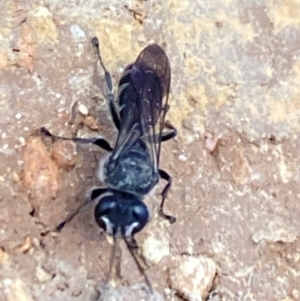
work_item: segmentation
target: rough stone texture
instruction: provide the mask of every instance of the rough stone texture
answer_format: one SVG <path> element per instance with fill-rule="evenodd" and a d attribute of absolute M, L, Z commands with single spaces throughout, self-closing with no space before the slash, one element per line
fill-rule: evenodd
<path fill-rule="evenodd" d="M 23 181 L 24 186 L 29 192 L 30 197 L 30 201 L 34 209 L 35 208 L 40 207 L 42 203 L 49 201 L 49 199 L 56 197 L 58 188 L 58 169 L 55 163 L 51 160 L 50 155 L 45 146 L 42 142 L 40 138 L 34 137 L 29 139 L 25 147 L 23 156 L 24 160 Z"/>
<path fill-rule="evenodd" d="M 53 144 L 52 149 L 52 155 L 51 155 L 53 159 L 59 167 L 67 169 L 74 166 L 76 162 L 77 156 L 76 144 L 71 141 L 67 141 L 59 140 Z"/>
<path fill-rule="evenodd" d="M 116 288 L 109 287 L 104 289 L 102 289 L 102 294 L 100 297 L 99 301 L 138 301 L 142 300 L 153 301 L 164 301 L 163 296 L 156 292 L 151 293 L 150 295 L 144 285 L 141 285 L 137 284 L 135 285 L 129 286 L 127 287 L 123 286 Z"/>
<path fill-rule="evenodd" d="M 170 255 L 170 238 L 167 232 L 164 227 L 154 222 L 145 230 L 146 237 L 143 242 L 141 246 L 141 251 L 143 256 L 149 264 L 157 265 L 163 258 Z"/>
<path fill-rule="evenodd" d="M 185 300 L 192 301 L 200 301 L 205 300 L 208 295 L 209 291 L 211 290 L 213 281 L 216 273 L 216 265 L 212 259 L 203 257 L 187 256 L 177 256 L 172 259 L 172 263 L 169 271 L 170 287 L 175 290 L 176 293 Z"/>
<path fill-rule="evenodd" d="M 30 203 L 39 202 L 33 197 L 30 201 L 22 180 L 22 172 L 25 168 L 24 147 L 28 147 L 33 130 L 46 126 L 56 135 L 105 136 L 113 145 L 116 135 L 102 92 L 104 85 L 103 72 L 96 68 L 97 60 L 89 40 L 96 35 L 100 40 L 103 59 L 116 84 L 125 66 L 134 60 L 144 47 L 153 42 L 159 43 L 166 50 L 172 69 L 172 84 L 170 98 L 170 110 L 166 118 L 178 128 L 178 138 L 163 144 L 160 165 L 173 176 L 173 185 L 166 203 L 166 211 L 177 217 L 177 223 L 168 226 L 156 213 L 160 197 L 154 196 L 146 200 L 152 214 L 153 231 L 165 231 L 170 243 L 170 253 L 146 271 L 155 290 L 162 294 L 168 289 L 167 278 L 172 256 L 187 254 L 193 256 L 208 256 L 218 265 L 218 272 L 207 300 L 299 300 L 300 266 L 300 195 L 299 191 L 300 139 L 300 59 L 300 1 L 242 0 L 210 1 L 166 0 L 162 1 L 72 0 L 17 1 L 1 0 L 0 5 L 0 237 L 1 262 L 0 285 L 1 290 L 18 278 L 26 289 L 25 296 L 35 300 L 97 300 L 98 296 L 95 286 L 106 279 L 111 247 L 99 234 L 93 219 L 93 209 L 90 205 L 56 236 L 49 232 L 83 201 L 90 186 L 99 184 L 95 176 L 98 165 L 97 160 L 105 155 L 95 147 L 84 145 L 78 146 L 78 159 L 75 168 L 58 173 L 57 193 L 44 195 L 43 201 L 54 196 L 53 200 L 43 202 L 38 216 L 33 216 Z M 87 125 L 69 124 L 73 103 L 84 104 L 98 126 L 95 134 Z M 129 286 L 143 281 L 128 251 L 123 247 L 122 258 L 122 276 Z M 38 266 L 42 268 L 53 277 L 41 284 L 36 276 Z M 141 246 L 152 231 L 149 224 L 150 231 L 143 231 L 135 237 Z M 215 146 L 213 138 L 221 137 Z M 19 291 L 16 285 L 14 295 Z"/>
<path fill-rule="evenodd" d="M 19 279 L 12 280 L 8 279 L 7 278 L 4 282 L 5 289 L 4 290 L 5 296 L 7 300 L 8 301 L 16 301 L 14 300 L 23 301 L 31 301 L 33 300 L 31 296 L 28 292 L 28 290 L 25 285 L 23 281 Z"/>

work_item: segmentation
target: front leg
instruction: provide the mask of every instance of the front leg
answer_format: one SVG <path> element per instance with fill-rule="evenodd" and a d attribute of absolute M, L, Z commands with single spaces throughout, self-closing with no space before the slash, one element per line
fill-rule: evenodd
<path fill-rule="evenodd" d="M 72 213 L 64 220 L 57 226 L 55 227 L 54 231 L 58 232 L 62 230 L 66 224 L 70 222 L 86 205 L 95 200 L 101 195 L 109 191 L 109 188 L 97 188 L 93 190 L 92 191 L 90 197 L 89 196 L 83 204 L 82 204 Z"/>

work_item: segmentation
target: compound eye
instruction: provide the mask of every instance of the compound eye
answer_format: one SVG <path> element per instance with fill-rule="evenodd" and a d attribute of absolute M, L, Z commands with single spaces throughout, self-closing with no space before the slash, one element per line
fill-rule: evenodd
<path fill-rule="evenodd" d="M 97 216 L 100 217 L 104 215 L 106 215 L 115 207 L 116 203 L 112 197 L 111 196 L 107 196 L 107 197 L 102 198 L 98 203 L 95 209 L 95 215 L 97 211 Z"/>
<path fill-rule="evenodd" d="M 132 212 L 137 222 L 138 222 L 136 227 L 134 227 L 133 232 L 134 233 L 141 231 L 147 223 L 149 219 L 149 213 L 147 208 L 145 204 L 143 203 L 139 203 L 141 204 L 137 204 L 133 207 Z"/>
<path fill-rule="evenodd" d="M 105 231 L 107 231 L 107 225 L 103 219 L 104 218 L 98 218 L 100 219 L 96 219 L 96 221 L 100 228 L 104 230 Z"/>
<path fill-rule="evenodd" d="M 95 219 L 98 224 L 102 229 L 106 231 L 108 230 L 107 228 L 109 220 L 105 216 L 109 215 L 109 214 L 116 204 L 112 197 L 108 196 L 101 199 L 96 206 L 94 214 L 95 215 Z"/>

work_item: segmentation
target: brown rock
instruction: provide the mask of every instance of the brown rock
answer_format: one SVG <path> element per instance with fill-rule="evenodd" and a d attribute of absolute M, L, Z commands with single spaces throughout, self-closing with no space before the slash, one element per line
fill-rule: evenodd
<path fill-rule="evenodd" d="M 99 128 L 97 123 L 95 119 L 91 116 L 87 116 L 84 121 L 84 124 L 92 130 L 98 130 Z"/>
<path fill-rule="evenodd" d="M 51 160 L 50 156 L 45 146 L 42 142 L 40 138 L 36 137 L 32 137 L 28 142 L 24 149 L 24 159 L 23 182 L 25 187 L 29 190 L 30 194 L 30 202 L 34 208 L 38 207 L 49 198 L 55 198 L 57 193 L 58 187 L 57 177 L 58 175 L 58 168 L 55 163 Z"/>
<path fill-rule="evenodd" d="M 58 167 L 66 169 L 73 167 L 75 165 L 77 157 L 77 152 L 75 143 L 71 141 L 66 141 L 61 140 L 54 142 L 52 150 L 52 157 L 58 166 Z"/>
<path fill-rule="evenodd" d="M 17 65 L 26 68 L 31 72 L 33 71 L 33 62 L 36 50 L 37 45 L 36 42 L 35 33 L 32 27 L 26 23 L 22 23 L 21 28 L 21 33 L 19 42 L 17 48 L 19 51 L 19 55 L 17 59 Z"/>
<path fill-rule="evenodd" d="M 52 14 L 47 7 L 43 6 L 37 6 L 32 10 L 30 11 L 27 19 L 28 23 L 33 29 L 35 33 L 37 38 L 37 42 L 39 45 L 43 43 L 56 44 L 58 43 L 58 32 L 56 26 L 56 24 L 54 23 Z"/>
<path fill-rule="evenodd" d="M 251 167 L 246 157 L 243 152 L 243 151 L 238 150 L 236 153 L 236 157 L 233 162 L 231 170 L 235 183 L 245 184 L 249 182 L 251 178 Z"/>
<path fill-rule="evenodd" d="M 169 273 L 170 285 L 172 289 L 176 291 L 177 294 L 186 300 L 193 301 L 200 301 L 204 300 L 207 296 L 211 288 L 216 272 L 216 266 L 213 260 L 209 258 L 204 257 L 186 256 L 178 256 L 174 258 L 172 267 L 169 269 Z"/>

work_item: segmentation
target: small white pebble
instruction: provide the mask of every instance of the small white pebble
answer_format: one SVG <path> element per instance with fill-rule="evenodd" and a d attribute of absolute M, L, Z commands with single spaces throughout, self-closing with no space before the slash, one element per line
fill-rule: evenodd
<path fill-rule="evenodd" d="M 22 114 L 21 113 L 17 113 L 15 116 L 16 119 L 20 119 L 22 116 Z"/>
<path fill-rule="evenodd" d="M 6 286 L 10 286 L 12 284 L 12 280 L 8 278 L 7 277 L 4 281 L 4 285 Z"/>
<path fill-rule="evenodd" d="M 22 166 L 24 163 L 24 161 L 22 160 L 18 160 L 17 162 L 18 166 Z"/>
<path fill-rule="evenodd" d="M 22 146 L 25 145 L 25 141 L 24 137 L 19 137 L 19 139 L 18 139 L 20 143 Z"/>
<path fill-rule="evenodd" d="M 59 114 L 64 112 L 65 110 L 65 108 L 58 108 L 57 110 L 57 114 L 58 112 Z"/>
<path fill-rule="evenodd" d="M 217 135 L 219 136 L 207 136 L 205 140 L 205 148 L 211 153 L 216 149 L 218 141 L 222 138 L 222 134 Z"/>
<path fill-rule="evenodd" d="M 22 128 L 25 130 L 23 131 L 29 131 L 29 128 L 27 127 Z"/>
<path fill-rule="evenodd" d="M 84 31 L 76 24 L 75 24 L 73 25 L 72 25 L 70 29 L 71 33 L 74 38 L 85 38 L 86 36 Z"/>
<path fill-rule="evenodd" d="M 1 138 L 4 139 L 8 136 L 7 135 L 4 131 L 1 135 Z"/>
<path fill-rule="evenodd" d="M 165 288 L 164 291 L 164 296 L 165 294 L 166 298 L 171 299 L 172 295 L 176 292 L 171 292 L 173 291 L 169 288 Z"/>
<path fill-rule="evenodd" d="M 78 108 L 78 110 L 81 114 L 85 116 L 88 115 L 88 109 L 85 105 L 81 104 L 80 104 Z"/>
<path fill-rule="evenodd" d="M 187 161 L 187 157 L 183 154 L 182 154 L 180 155 L 179 155 L 178 159 L 181 161 Z"/>

